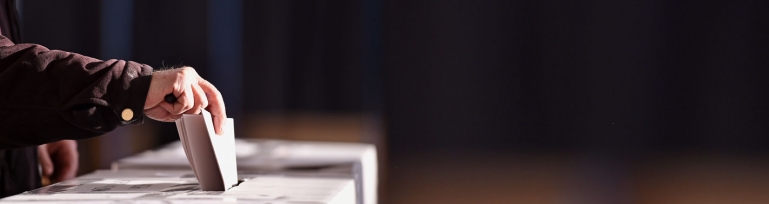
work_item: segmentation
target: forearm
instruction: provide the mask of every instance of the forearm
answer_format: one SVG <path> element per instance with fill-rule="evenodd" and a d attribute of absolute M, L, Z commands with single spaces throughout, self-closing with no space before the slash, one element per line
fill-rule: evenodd
<path fill-rule="evenodd" d="M 74 53 L 47 49 L 41 45 L 25 44 L 16 45 L 0 35 L 0 148 L 11 148 L 41 144 L 62 139 L 80 139 L 99 135 L 112 130 L 122 124 L 141 122 L 144 104 L 151 80 L 152 67 L 130 61 L 114 60 L 103 61 Z M 125 121 L 120 115 L 125 109 L 130 109 L 134 116 Z"/>

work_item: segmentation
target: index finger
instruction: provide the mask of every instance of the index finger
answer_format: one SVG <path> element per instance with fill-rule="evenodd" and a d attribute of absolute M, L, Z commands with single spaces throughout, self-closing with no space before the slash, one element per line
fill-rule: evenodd
<path fill-rule="evenodd" d="M 213 118 L 214 128 L 217 135 L 223 135 L 224 132 L 223 129 L 226 118 L 225 108 L 224 104 L 223 99 L 220 92 L 209 82 L 201 78 L 199 81 L 199 84 L 207 96 L 208 102 L 208 107 L 206 108 L 211 114 Z"/>

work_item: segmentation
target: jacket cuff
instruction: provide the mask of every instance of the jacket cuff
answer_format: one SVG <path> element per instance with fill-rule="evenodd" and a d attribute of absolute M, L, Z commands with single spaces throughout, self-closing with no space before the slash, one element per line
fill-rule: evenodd
<path fill-rule="evenodd" d="M 152 67 L 140 63 L 140 70 L 136 70 L 138 76 L 129 81 L 129 85 L 125 93 L 129 93 L 125 96 L 125 106 L 121 107 L 114 107 L 116 114 L 123 125 L 130 124 L 142 124 L 144 119 L 144 107 L 152 79 Z"/>

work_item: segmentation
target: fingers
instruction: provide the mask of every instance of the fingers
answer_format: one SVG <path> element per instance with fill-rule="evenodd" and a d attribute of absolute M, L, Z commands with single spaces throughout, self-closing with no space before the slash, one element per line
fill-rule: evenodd
<path fill-rule="evenodd" d="M 181 117 L 181 114 L 199 114 L 203 107 L 210 112 L 212 116 L 215 133 L 219 135 L 223 134 L 223 129 L 227 117 L 223 100 L 220 92 L 209 82 L 199 77 L 193 68 L 183 68 L 179 69 L 154 73 L 147 101 L 145 101 L 145 109 L 144 113 L 150 118 L 161 121 L 170 122 Z M 177 97 L 176 102 L 172 104 L 160 101 L 170 92 Z"/>
<path fill-rule="evenodd" d="M 177 115 L 183 114 L 194 107 L 195 103 L 194 94 L 191 86 L 186 86 L 181 93 L 177 96 L 177 100 L 175 104 L 164 103 L 160 103 L 164 105 L 162 105 L 170 114 Z"/>
<path fill-rule="evenodd" d="M 172 104 L 164 102 L 160 104 L 161 109 L 151 108 L 144 112 L 151 118 L 156 120 L 169 122 L 181 117 L 181 114 L 199 114 L 202 109 L 208 107 L 208 100 L 204 91 L 198 84 L 192 84 L 183 90 L 181 96 L 177 97 L 177 101 Z"/>
<path fill-rule="evenodd" d="M 216 134 L 221 135 L 224 133 L 223 128 L 227 117 L 226 116 L 224 103 L 220 92 L 209 82 L 205 80 L 201 79 L 199 84 L 202 89 L 208 97 L 208 105 L 206 109 L 211 113 L 214 124 L 214 127 Z"/>
<path fill-rule="evenodd" d="M 158 105 L 166 110 L 169 114 L 176 115 L 187 113 L 194 107 L 196 102 L 194 98 L 195 97 L 191 87 L 189 86 L 183 89 L 178 95 L 175 103 L 162 102 Z M 170 93 L 176 95 L 178 93 Z"/>
<path fill-rule="evenodd" d="M 173 115 L 169 113 L 166 109 L 160 106 L 156 106 L 156 107 L 149 109 L 145 110 L 144 112 L 146 116 L 154 120 L 165 122 L 172 122 L 176 120 L 182 116 L 180 115 Z"/>
<path fill-rule="evenodd" d="M 53 172 L 54 168 L 49 154 L 47 148 L 47 144 L 42 145 L 38 146 L 38 158 L 40 163 L 41 169 L 41 174 L 46 177 L 50 177 Z"/>
<path fill-rule="evenodd" d="M 202 109 L 207 107 L 208 105 L 208 100 L 205 93 L 202 89 L 198 84 L 192 84 L 192 86 L 191 86 L 194 99 L 194 106 L 189 110 L 184 113 L 187 114 L 200 114 L 200 113 Z"/>
<path fill-rule="evenodd" d="M 168 116 L 171 114 L 167 112 L 166 109 L 160 106 L 157 106 L 149 109 L 145 109 L 144 112 L 146 116 L 154 120 L 165 122 L 172 122 L 167 120 Z"/>

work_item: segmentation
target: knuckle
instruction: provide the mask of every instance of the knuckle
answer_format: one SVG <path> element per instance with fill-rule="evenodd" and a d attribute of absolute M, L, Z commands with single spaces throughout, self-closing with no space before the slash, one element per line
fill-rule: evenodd
<path fill-rule="evenodd" d="M 185 110 L 185 106 L 186 107 L 184 104 L 180 104 L 180 105 L 176 107 L 174 111 L 171 113 L 174 115 L 182 114 Z"/>
<path fill-rule="evenodd" d="M 217 90 L 215 90 L 215 99 L 218 100 L 222 100 L 222 98 L 223 98 L 221 93 Z"/>
<path fill-rule="evenodd" d="M 197 74 L 194 68 L 190 67 L 185 67 L 181 69 L 180 73 L 181 73 L 186 76 L 197 76 Z"/>
<path fill-rule="evenodd" d="M 185 103 L 183 108 L 186 110 L 188 110 L 194 107 L 194 104 L 190 103 Z"/>

